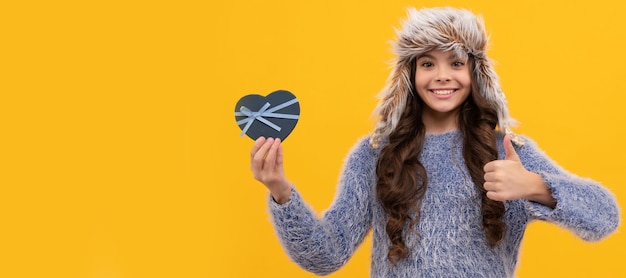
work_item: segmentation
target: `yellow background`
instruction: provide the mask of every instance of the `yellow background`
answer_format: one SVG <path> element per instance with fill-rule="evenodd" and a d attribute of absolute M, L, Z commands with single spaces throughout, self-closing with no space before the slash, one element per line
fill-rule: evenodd
<path fill-rule="evenodd" d="M 267 190 L 251 178 L 248 161 L 252 140 L 240 137 L 233 113 L 236 100 L 247 94 L 265 94 L 278 89 L 288 89 L 300 98 L 302 115 L 297 127 L 285 143 L 286 172 L 315 210 L 322 213 L 332 200 L 344 156 L 358 138 L 372 130 L 375 99 L 389 72 L 390 43 L 407 7 L 448 5 L 467 8 L 484 16 L 491 39 L 490 56 L 498 62 L 496 68 L 510 103 L 511 114 L 522 123 L 516 131 L 534 139 L 555 160 L 571 172 L 603 182 L 617 197 L 623 211 L 626 201 L 624 185 L 626 101 L 625 69 L 626 5 L 613 1 L 287 1 L 5 1 L 0 6 L 0 160 L 0 277 L 313 277 L 288 260 L 273 233 L 266 207 Z M 586 243 L 554 225 L 534 222 L 528 229 L 520 254 L 518 277 L 625 277 L 626 238 L 622 228 L 601 243 Z M 370 243 L 369 238 L 345 267 L 329 277 L 368 277 Z"/>

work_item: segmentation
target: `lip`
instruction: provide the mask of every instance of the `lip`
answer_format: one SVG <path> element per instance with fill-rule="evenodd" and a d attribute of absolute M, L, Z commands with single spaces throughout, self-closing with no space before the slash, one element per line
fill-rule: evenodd
<path fill-rule="evenodd" d="M 458 89 L 456 88 L 435 88 L 427 90 L 433 95 L 433 96 L 439 99 L 447 99 L 451 97 L 457 93 Z"/>

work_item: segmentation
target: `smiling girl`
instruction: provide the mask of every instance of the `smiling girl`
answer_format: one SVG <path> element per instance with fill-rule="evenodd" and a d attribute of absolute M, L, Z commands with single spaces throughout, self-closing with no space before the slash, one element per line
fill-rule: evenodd
<path fill-rule="evenodd" d="M 283 171 L 283 151 L 279 140 L 259 138 L 251 151 L 251 169 L 255 178 L 264 184 L 271 193 L 269 204 L 275 228 L 282 244 L 292 259 L 306 270 L 322 275 L 335 271 L 346 263 L 369 231 L 373 230 L 371 277 L 514 277 L 520 244 L 528 223 L 534 220 L 548 221 L 570 230 L 584 240 L 597 241 L 612 233 L 619 223 L 619 211 L 613 195 L 596 182 L 578 177 L 564 170 L 547 157 L 529 138 L 513 134 L 509 127 L 512 123 L 497 77 L 486 54 L 487 36 L 481 19 L 468 11 L 449 8 L 410 10 L 393 48 L 397 57 L 376 111 L 380 120 L 371 135 L 358 142 L 346 159 L 335 200 L 321 219 L 307 206 L 298 192 L 287 179 Z"/>

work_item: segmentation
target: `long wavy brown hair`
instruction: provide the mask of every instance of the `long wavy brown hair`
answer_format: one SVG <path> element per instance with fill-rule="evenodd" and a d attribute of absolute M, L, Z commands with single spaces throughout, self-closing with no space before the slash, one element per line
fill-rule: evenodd
<path fill-rule="evenodd" d="M 377 163 L 377 186 L 376 191 L 377 197 L 387 216 L 386 232 L 391 243 L 388 253 L 388 258 L 394 265 L 399 261 L 409 256 L 410 251 L 405 242 L 405 233 L 416 232 L 413 228 L 420 220 L 420 205 L 427 189 L 428 179 L 426 171 L 419 159 L 423 146 L 425 134 L 425 127 L 422 121 L 423 102 L 415 90 L 415 68 L 416 60 L 411 60 L 412 92 L 397 126 L 389 135 L 388 142 L 381 151 Z M 505 212 L 504 203 L 486 198 L 486 191 L 483 187 L 484 181 L 484 164 L 497 159 L 497 154 L 495 134 L 498 120 L 496 111 L 478 92 L 475 71 L 471 70 L 472 90 L 470 95 L 460 107 L 458 117 L 459 128 L 463 135 L 463 156 L 472 180 L 481 194 L 482 223 L 488 245 L 495 246 L 501 241 L 506 231 L 506 225 L 501 219 Z M 474 68 L 474 59 L 470 56 L 468 60 L 470 69 Z"/>

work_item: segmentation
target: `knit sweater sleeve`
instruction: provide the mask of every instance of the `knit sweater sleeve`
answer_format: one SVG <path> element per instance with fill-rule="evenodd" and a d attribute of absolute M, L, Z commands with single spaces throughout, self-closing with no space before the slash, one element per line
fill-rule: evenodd
<path fill-rule="evenodd" d="M 352 151 L 345 162 L 337 193 L 331 206 L 319 219 L 311 208 L 305 203 L 297 190 L 292 190 L 290 199 L 287 203 L 280 205 L 273 201 L 271 197 L 269 202 L 270 212 L 274 226 L 281 243 L 290 257 L 294 261 L 301 267 L 318 275 L 325 275 L 335 271 L 345 264 L 362 242 L 371 226 L 372 215 L 370 201 L 371 180 L 370 176 L 375 160 L 372 150 L 367 145 L 367 140 L 362 140 Z"/>
<path fill-rule="evenodd" d="M 532 219 L 538 219 L 555 223 L 571 231 L 585 241 L 598 241 L 615 231 L 620 221 L 619 209 L 614 196 L 611 192 L 597 182 L 590 179 L 582 178 L 570 173 L 563 169 L 545 155 L 531 139 L 525 138 L 526 144 L 516 149 L 525 168 L 540 175 L 545 181 L 557 203 L 554 209 L 532 201 L 525 201 L 525 206 Z"/>

